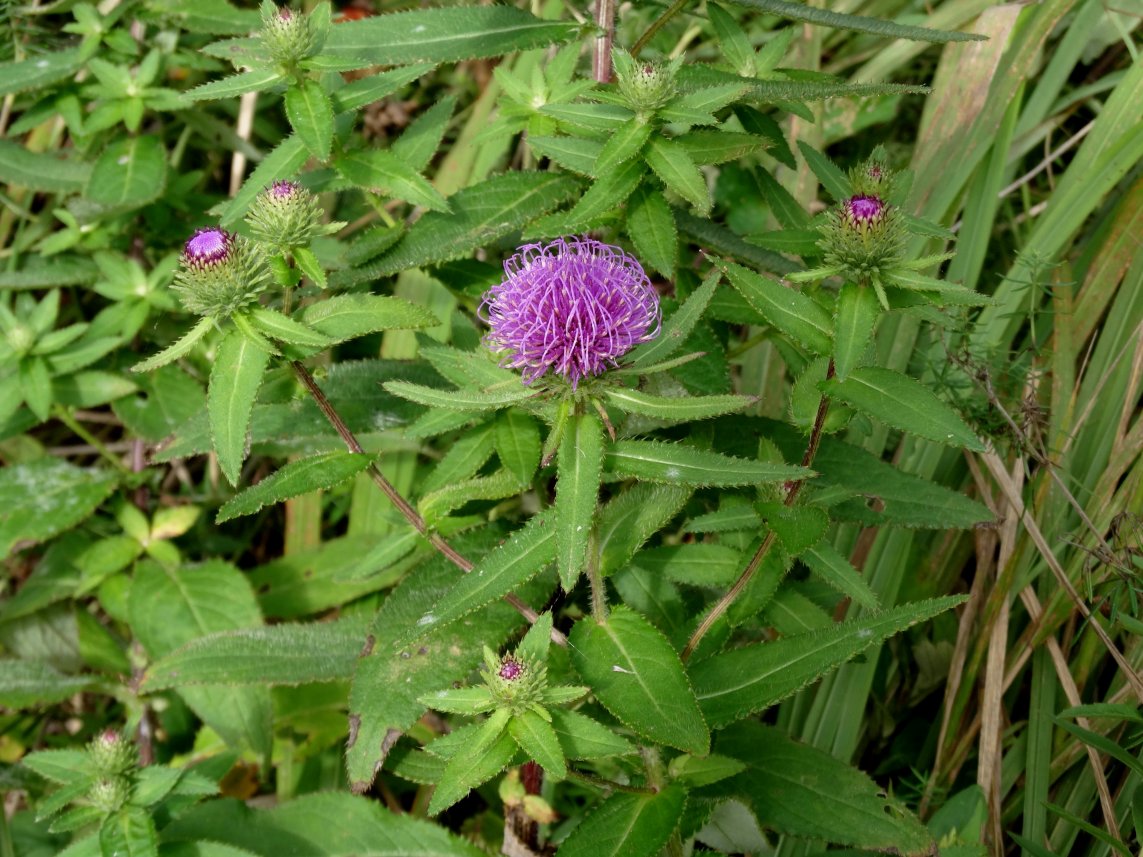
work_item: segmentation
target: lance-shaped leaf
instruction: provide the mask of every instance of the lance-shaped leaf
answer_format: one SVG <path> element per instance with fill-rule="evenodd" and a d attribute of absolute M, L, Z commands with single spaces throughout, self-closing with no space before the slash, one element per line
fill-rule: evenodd
<path fill-rule="evenodd" d="M 432 70 L 434 64 L 416 64 L 363 77 L 350 83 L 332 94 L 335 110 L 339 113 L 353 111 L 377 102 Z"/>
<path fill-rule="evenodd" d="M 606 576 L 622 567 L 648 539 L 676 515 L 691 495 L 691 489 L 682 486 L 638 484 L 614 497 L 601 509 L 598 526 L 598 548 L 601 573 Z"/>
<path fill-rule="evenodd" d="M 412 638 L 428 633 L 502 597 L 535 576 L 556 558 L 556 536 L 549 513 L 542 513 L 535 516 L 503 544 L 486 555 L 473 569 L 460 579 L 450 592 L 417 621 Z"/>
<path fill-rule="evenodd" d="M 740 410 L 757 400 L 752 397 L 733 395 L 723 395 L 684 397 L 664 397 L 627 389 L 611 388 L 606 391 L 607 401 L 624 411 L 669 422 L 680 422 L 711 418 Z"/>
<path fill-rule="evenodd" d="M 702 711 L 712 725 L 721 727 L 775 704 L 886 638 L 963 602 L 963 597 L 951 596 L 904 605 L 849 621 L 818 631 L 786 637 L 772 642 L 754 644 L 716 655 L 694 665 L 693 678 Z"/>
<path fill-rule="evenodd" d="M 301 624 L 287 624 L 218 633 L 195 639 L 150 666 L 144 677 L 144 685 L 150 690 L 197 685 L 294 685 L 343 679 L 351 676 L 364 639 L 364 630 L 359 624 L 342 621 Z"/>
<path fill-rule="evenodd" d="M 627 221 L 627 230 L 641 259 L 666 277 L 673 278 L 678 252 L 678 232 L 672 210 L 661 192 L 644 184 L 630 198 L 626 209 Z"/>
<path fill-rule="evenodd" d="M 0 704 L 8 708 L 15 709 L 59 702 L 89 687 L 95 680 L 90 676 L 70 676 L 62 674 L 46 662 L 1 658 L 0 663 Z"/>
<path fill-rule="evenodd" d="M 309 151 L 297 134 L 293 134 L 281 142 L 273 151 L 266 155 L 245 181 L 239 191 L 226 207 L 220 219 L 220 224 L 224 227 L 230 227 L 242 218 L 251 204 L 258 195 L 275 180 L 297 173 L 305 164 L 309 157 Z"/>
<path fill-rule="evenodd" d="M 355 185 L 436 211 L 448 212 L 450 208 L 447 201 L 436 188 L 415 170 L 393 153 L 382 149 L 369 149 L 349 153 L 338 158 L 334 165 L 339 172 Z"/>
<path fill-rule="evenodd" d="M 713 296 L 721 277 L 721 271 L 716 268 L 709 273 L 702 283 L 664 323 L 658 337 L 637 347 L 632 353 L 628 362 L 632 367 L 649 366 L 670 357 L 689 337 Z"/>
<path fill-rule="evenodd" d="M 379 331 L 395 329 L 418 329 L 437 326 L 440 322 L 428 309 L 396 297 L 361 294 L 347 294 L 333 297 L 310 305 L 303 310 L 301 319 L 309 327 L 328 337 L 331 342 L 336 343 Z"/>
<path fill-rule="evenodd" d="M 796 290 L 784 286 L 777 282 L 733 263 L 726 263 L 726 270 L 731 283 L 747 302 L 778 330 L 817 354 L 830 354 L 832 346 L 832 321 L 827 311 L 809 297 Z"/>
<path fill-rule="evenodd" d="M 639 185 L 645 170 L 642 160 L 633 159 L 617 166 L 596 180 L 569 211 L 549 215 L 536 221 L 528 229 L 524 237 L 535 238 L 565 234 L 582 229 L 624 202 Z"/>
<path fill-rule="evenodd" d="M 844 172 L 827 157 L 803 141 L 799 141 L 799 148 L 807 163 L 823 186 L 836 201 L 842 201 L 848 198 L 853 192 L 852 184 Z"/>
<path fill-rule="evenodd" d="M 253 514 L 265 507 L 298 496 L 337 485 L 365 470 L 373 460 L 373 455 L 333 451 L 290 462 L 265 479 L 241 492 L 230 500 L 219 510 L 216 522 L 220 523 L 245 515 Z"/>
<path fill-rule="evenodd" d="M 589 759 L 604 758 L 633 753 L 637 750 L 633 744 L 593 719 L 577 712 L 558 708 L 551 710 L 552 725 L 559 739 L 564 756 L 571 759 Z"/>
<path fill-rule="evenodd" d="M 190 90 L 183 94 L 183 98 L 193 102 L 197 101 L 235 98 L 249 92 L 259 92 L 270 88 L 285 80 L 278 71 L 270 69 L 258 69 L 230 76 L 201 85 Z"/>
<path fill-rule="evenodd" d="M 598 418 L 593 414 L 579 414 L 574 417 L 566 428 L 558 453 L 556 495 L 554 507 L 558 566 L 561 583 L 565 591 L 570 591 L 582 571 L 592 533 L 592 526 L 598 498 L 603 448 L 602 427 Z"/>
<path fill-rule="evenodd" d="M 660 853 L 682 818 L 687 795 L 677 783 L 654 795 L 645 795 L 617 792 L 608 797 L 579 824 L 559 848 L 559 857 L 652 857 Z"/>
<path fill-rule="evenodd" d="M 851 30 L 891 38 L 938 43 L 956 41 L 981 40 L 987 37 L 973 33 L 939 30 L 900 24 L 882 19 L 835 12 L 825 8 L 817 8 L 804 3 L 796 3 L 789 0 L 727 0 L 733 4 L 784 18 L 822 26 Z"/>
<path fill-rule="evenodd" d="M 592 140 L 569 136 L 546 136 L 529 134 L 526 141 L 528 145 L 537 156 L 548 158 L 560 166 L 584 176 L 593 177 L 595 163 L 602 149 L 602 144 Z"/>
<path fill-rule="evenodd" d="M 646 153 L 646 162 L 666 186 L 689 202 L 702 214 L 708 213 L 711 205 L 710 195 L 705 178 L 684 147 L 659 137 L 653 141 Z"/>
<path fill-rule="evenodd" d="M 605 460 L 607 470 L 615 475 L 671 484 L 726 487 L 805 479 L 814 473 L 806 468 L 755 460 L 748 460 L 683 445 L 656 441 L 621 440 L 609 447 Z"/>
<path fill-rule="evenodd" d="M 633 118 L 619 128 L 604 144 L 594 164 L 593 175 L 603 177 L 620 165 L 634 158 L 640 151 L 651 135 L 652 125 L 638 116 Z"/>
<path fill-rule="evenodd" d="M 286 114 L 292 128 L 313 156 L 323 163 L 329 160 L 331 151 L 334 128 L 334 109 L 329 96 L 321 85 L 313 80 L 307 80 L 298 86 L 291 86 L 287 91 L 285 97 Z"/>
<path fill-rule="evenodd" d="M 273 340 L 300 347 L 325 348 L 332 344 L 327 337 L 304 324 L 273 310 L 262 307 L 255 307 L 244 313 L 245 317 L 256 330 Z"/>
<path fill-rule="evenodd" d="M 521 384 L 505 386 L 495 390 L 487 391 L 468 389 L 444 390 L 402 381 L 390 381 L 383 385 L 386 390 L 395 395 L 423 405 L 462 411 L 472 411 L 495 410 L 527 399 L 536 395 L 536 391 Z"/>
<path fill-rule="evenodd" d="M 540 462 L 541 454 L 540 430 L 532 416 L 515 409 L 510 409 L 498 417 L 493 430 L 493 438 L 496 451 L 505 469 L 514 474 L 521 484 L 527 484 L 531 481 Z"/>
<path fill-rule="evenodd" d="M 703 756 L 709 749 L 709 732 L 678 654 L 663 634 L 638 614 L 625 607 L 616 607 L 604 621 L 585 616 L 573 629 L 569 638 L 571 661 L 601 704 L 622 722 L 644 738 Z"/>
<path fill-rule="evenodd" d="M 846 380 L 851 370 L 859 363 L 868 345 L 880 311 L 874 290 L 852 283 L 846 283 L 839 292 L 834 331 L 834 359 L 837 378 L 842 381 Z"/>
<path fill-rule="evenodd" d="M 539 764 L 549 776 L 557 780 L 565 778 L 567 774 L 567 767 L 560 742 L 551 724 L 534 710 L 529 709 L 513 717 L 509 724 L 509 732 L 523 751 Z"/>
<path fill-rule="evenodd" d="M 510 763 L 517 753 L 517 745 L 505 730 L 509 716 L 507 709 L 497 709 L 482 723 L 472 738 L 463 745 L 457 753 L 450 758 L 430 802 L 429 814 L 434 815 L 446 809 L 482 783 L 494 776 Z"/>
<path fill-rule="evenodd" d="M 838 399 L 892 427 L 900 429 L 926 439 L 979 452 L 985 451 L 983 443 L 955 410 L 919 381 L 889 369 L 871 366 L 854 369 L 847 380 L 832 379 L 822 383 L 821 388 L 828 395 Z"/>
<path fill-rule="evenodd" d="M 875 608 L 879 606 L 877 595 L 854 566 L 825 539 L 803 552 L 799 558 L 810 570 L 818 578 L 864 607 Z"/>
<path fill-rule="evenodd" d="M 223 473 L 232 485 L 237 485 L 243 460 L 246 454 L 248 429 L 255 398 L 270 356 L 264 348 L 239 330 L 234 329 L 222 340 L 211 372 L 207 398 L 207 404 L 212 440 Z"/>

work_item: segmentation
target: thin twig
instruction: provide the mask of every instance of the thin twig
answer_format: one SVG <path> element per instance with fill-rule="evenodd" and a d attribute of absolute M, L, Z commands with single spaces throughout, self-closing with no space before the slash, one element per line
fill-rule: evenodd
<path fill-rule="evenodd" d="M 603 31 L 596 39 L 593 49 L 593 76 L 596 81 L 603 84 L 610 83 L 612 69 L 611 64 L 611 56 L 614 33 L 615 0 L 596 0 L 596 23 Z"/>
<path fill-rule="evenodd" d="M 675 0 L 675 2 L 654 21 L 637 41 L 631 49 L 631 56 L 636 57 L 662 27 L 672 18 L 682 11 L 687 4 L 689 0 Z"/>
<path fill-rule="evenodd" d="M 370 464 L 366 471 L 374 483 L 409 523 L 439 552 L 465 573 L 473 570 L 474 564 L 455 550 L 443 537 L 429 529 L 422 517 L 389 481 L 375 464 Z M 310 394 L 319 409 L 351 452 L 360 453 L 364 451 L 357 439 L 320 388 L 307 368 L 299 361 L 292 361 L 291 366 L 295 375 Z M 531 623 L 535 623 L 540 616 L 536 611 L 512 593 L 504 595 L 504 601 L 509 604 Z M 551 640 L 562 647 L 568 642 L 562 632 L 552 629 Z"/>

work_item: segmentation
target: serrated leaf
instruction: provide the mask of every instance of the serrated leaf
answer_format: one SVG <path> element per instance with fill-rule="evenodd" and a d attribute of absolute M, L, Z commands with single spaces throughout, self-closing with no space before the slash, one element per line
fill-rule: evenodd
<path fill-rule="evenodd" d="M 580 33 L 580 27 L 577 23 L 542 20 L 522 10 L 507 6 L 470 6 L 426 9 L 382 15 L 341 23 L 331 29 L 322 52 L 323 56 L 359 60 L 362 67 L 381 65 L 404 65 L 416 62 L 447 62 L 496 56 L 517 51 L 529 50 L 572 39 Z"/>
<path fill-rule="evenodd" d="M 882 19 L 841 13 L 787 0 L 727 0 L 734 4 L 784 18 L 822 26 L 851 30 L 885 37 L 936 43 L 959 41 L 979 40 L 986 37 L 972 33 L 965 33 L 932 29 L 900 24 Z"/>
<path fill-rule="evenodd" d="M 701 165 L 718 164 L 734 161 L 768 147 L 768 141 L 763 137 L 738 132 L 705 129 L 690 132 L 675 138 L 675 142 L 683 148 L 694 162 Z"/>
<path fill-rule="evenodd" d="M 692 676 L 703 715 L 717 729 L 777 703 L 886 638 L 963 602 L 963 597 L 951 596 L 899 606 L 876 614 L 847 621 L 822 630 L 782 638 L 772 642 L 749 645 L 699 661 L 692 667 Z"/>
<path fill-rule="evenodd" d="M 561 103 L 547 104 L 540 108 L 540 113 L 576 127 L 597 131 L 612 133 L 631 119 L 634 115 L 633 111 L 624 106 L 615 104 L 579 102 L 581 103 Z"/>
<path fill-rule="evenodd" d="M 287 117 L 292 128 L 312 155 L 323 163 L 330 159 L 334 127 L 334 109 L 329 96 L 320 84 L 313 80 L 305 80 L 299 85 L 291 86 L 286 92 L 284 101 Z"/>
<path fill-rule="evenodd" d="M 238 192 L 225 208 L 220 218 L 220 226 L 230 227 L 243 218 L 254 199 L 275 181 L 284 176 L 292 176 L 304 166 L 309 157 L 309 151 L 299 137 L 295 134 L 286 138 L 271 152 L 267 154 L 247 178 Z"/>
<path fill-rule="evenodd" d="M 491 456 L 495 448 L 492 427 L 486 423 L 466 432 L 453 443 L 422 484 L 421 489 L 426 495 L 443 488 L 471 478 L 481 469 Z"/>
<path fill-rule="evenodd" d="M 710 4 L 707 9 L 708 18 L 716 33 L 723 56 L 736 73 L 747 76 L 753 76 L 756 72 L 754 49 L 745 31 L 728 12 L 716 4 Z"/>
<path fill-rule="evenodd" d="M 571 759 L 594 759 L 634 753 L 636 749 L 631 743 L 596 721 L 578 712 L 561 709 L 555 709 L 550 712 L 552 719 L 552 726 L 556 733 L 565 757 Z"/>
<path fill-rule="evenodd" d="M 45 86 L 73 75 L 80 67 L 83 61 L 82 52 L 77 49 L 36 55 L 24 60 L 0 64 L 0 97 Z"/>
<path fill-rule="evenodd" d="M 519 494 L 524 488 L 513 473 L 503 468 L 487 476 L 481 476 L 453 483 L 426 494 L 420 499 L 418 506 L 422 514 L 432 525 L 436 525 L 446 515 L 470 502 L 481 500 L 487 501 L 504 499 Z"/>
<path fill-rule="evenodd" d="M 813 472 L 806 468 L 757 460 L 742 459 L 684 445 L 655 441 L 620 440 L 610 446 L 605 459 L 606 469 L 616 475 L 669 484 L 723 487 L 769 483 L 808 478 Z"/>
<path fill-rule="evenodd" d="M 545 512 L 532 517 L 525 526 L 516 532 L 506 541 L 488 554 L 450 590 L 448 594 L 417 620 L 414 631 L 409 635 L 413 640 L 446 625 L 508 594 L 538 574 L 556 558 L 556 536 L 551 514 Z"/>
<path fill-rule="evenodd" d="M 593 175 L 604 178 L 617 167 L 636 157 L 651 136 L 652 125 L 637 116 L 620 126 L 604 144 L 594 164 Z"/>
<path fill-rule="evenodd" d="M 43 541 L 80 523 L 95 511 L 117 485 L 117 474 L 98 468 L 81 468 L 59 458 L 45 456 L 28 462 L 10 463 L 0 469 L 0 557 L 5 557 L 18 544 L 29 544 Z"/>
<path fill-rule="evenodd" d="M 828 193 L 838 202 L 845 201 L 853 192 L 852 185 L 848 177 L 827 157 L 803 141 L 798 141 L 798 147 L 809 166 Z"/>
<path fill-rule="evenodd" d="M 837 379 L 844 381 L 863 356 L 872 335 L 880 310 L 876 296 L 872 289 L 852 283 L 845 283 L 839 294 L 834 330 L 834 357 Z"/>
<path fill-rule="evenodd" d="M 627 726 L 647 739 L 701 755 L 709 750 L 709 733 L 678 654 L 663 635 L 640 615 L 624 607 L 616 607 L 604 621 L 588 616 L 576 624 L 568 638 L 572 664 L 602 705 Z"/>
<path fill-rule="evenodd" d="M 163 191 L 166 183 L 167 169 L 166 153 L 158 138 L 150 135 L 125 138 L 109 146 L 94 164 L 85 191 L 85 196 L 92 201 L 114 207 L 135 207 L 156 199 Z"/>
<path fill-rule="evenodd" d="M 118 857 L 158 857 L 158 835 L 149 813 L 139 807 L 127 806 L 103 820 L 99 833 L 99 844 L 103 854 Z"/>
<path fill-rule="evenodd" d="M 601 422 L 594 414 L 577 414 L 568 424 L 558 452 L 556 495 L 554 506 L 558 567 L 561 583 L 565 591 L 571 590 L 584 567 L 599 493 L 603 439 Z"/>
<path fill-rule="evenodd" d="M 351 676 L 364 639 L 363 629 L 360 624 L 343 621 L 300 624 L 285 624 L 210 634 L 193 640 L 152 664 L 144 675 L 143 684 L 151 691 L 195 685 L 289 685 L 333 681 Z"/>
<path fill-rule="evenodd" d="M 549 215 L 534 222 L 526 232 L 526 237 L 543 237 L 566 234 L 580 230 L 600 217 L 623 203 L 639 185 L 646 168 L 640 160 L 630 160 L 597 179 L 569 211 Z"/>
<path fill-rule="evenodd" d="M 639 255 L 643 260 L 668 278 L 673 277 L 678 253 L 678 236 L 674 216 L 662 193 L 644 184 L 636 190 L 628 202 L 626 214 L 626 227 Z"/>
<path fill-rule="evenodd" d="M 294 497 L 338 485 L 366 469 L 372 463 L 373 455 L 332 451 L 287 463 L 268 477 L 241 492 L 222 506 L 216 518 L 216 524 L 258 512 L 267 505 L 273 505 Z"/>
<path fill-rule="evenodd" d="M 549 776 L 558 781 L 566 777 L 567 768 L 560 742 L 551 724 L 532 709 L 528 709 L 518 715 L 514 715 L 509 723 L 509 732 L 518 745 L 528 756 L 539 764 Z"/>
<path fill-rule="evenodd" d="M 449 96 L 442 99 L 416 117 L 409 126 L 391 146 L 392 154 L 415 171 L 422 171 L 429 165 L 441 142 L 452 116 L 456 101 L 455 97 Z"/>
<path fill-rule="evenodd" d="M 722 588 L 730 585 L 740 576 L 745 560 L 740 551 L 722 544 L 710 542 L 699 542 L 679 545 L 667 545 L 640 551 L 633 559 L 633 565 L 666 579 L 693 586 Z"/>
<path fill-rule="evenodd" d="M 569 176 L 550 172 L 544 173 L 516 171 L 491 178 L 457 192 L 448 199 L 452 213 L 431 212 L 419 219 L 392 250 L 375 263 L 343 273 L 334 279 L 335 284 L 349 285 L 368 281 L 407 269 L 458 259 L 519 229 L 532 220 L 554 209 L 571 198 L 579 190 L 580 182 Z"/>
<path fill-rule="evenodd" d="M 653 140 L 645 155 L 647 164 L 663 182 L 669 188 L 689 202 L 704 216 L 709 213 L 711 202 L 709 191 L 704 177 L 684 147 L 661 138 Z"/>
<path fill-rule="evenodd" d="M 711 418 L 740 410 L 756 401 L 748 396 L 728 395 L 671 397 L 659 396 L 628 389 L 613 388 L 607 390 L 605 394 L 609 402 L 624 411 L 669 422 L 679 422 Z"/>
<path fill-rule="evenodd" d="M 404 329 L 420 329 L 437 326 L 440 322 L 429 310 L 397 297 L 362 294 L 347 294 L 333 297 L 310 305 L 302 311 L 301 318 L 306 325 L 327 337 L 334 344 L 383 330 Z"/>
<path fill-rule="evenodd" d="M 689 295 L 683 305 L 664 322 L 660 334 L 655 339 L 636 348 L 628 362 L 632 367 L 649 366 L 670 356 L 688 339 L 709 303 L 721 279 L 721 272 L 716 268 L 710 272 L 697 289 Z"/>
<path fill-rule="evenodd" d="M 845 382 L 835 379 L 822 382 L 823 392 L 848 404 L 888 425 L 943 444 L 964 447 L 977 452 L 984 452 L 985 446 L 955 410 L 919 381 L 891 370 L 879 367 L 861 367 L 854 370 Z"/>
<path fill-rule="evenodd" d="M 89 179 L 93 166 L 76 158 L 64 158 L 55 153 L 30 151 L 23 146 L 9 140 L 0 140 L 0 180 L 9 185 L 27 188 L 36 191 L 67 193 L 81 191 Z"/>
<path fill-rule="evenodd" d="M 214 319 L 207 317 L 201 319 L 182 337 L 173 344 L 159 353 L 134 365 L 131 369 L 132 372 L 143 373 L 150 372 L 176 360 L 188 354 L 194 347 L 214 326 Z"/>
<path fill-rule="evenodd" d="M 540 430 L 533 418 L 517 410 L 509 409 L 498 417 L 493 430 L 494 444 L 502 465 L 516 476 L 521 484 L 530 483 L 539 465 L 541 452 Z"/>
<path fill-rule="evenodd" d="M 380 149 L 371 149 L 344 154 L 339 157 L 333 166 L 355 186 L 362 187 L 439 212 L 450 212 L 449 203 L 433 185 L 392 152 Z"/>
<path fill-rule="evenodd" d="M 340 113 L 357 110 L 374 103 L 388 96 L 432 70 L 434 64 L 417 64 L 369 75 L 353 81 L 332 94 L 336 111 Z"/>
<path fill-rule="evenodd" d="M 70 676 L 62 674 L 46 662 L 1 658 L 0 663 L 0 705 L 14 710 L 60 702 L 88 688 L 94 682 L 91 676 Z"/>
<path fill-rule="evenodd" d="M 879 601 L 875 593 L 856 568 L 825 539 L 804 551 L 799 558 L 810 570 L 813 574 L 833 588 L 862 606 L 874 609 L 879 608 Z"/>
<path fill-rule="evenodd" d="M 825 510 L 815 506 L 807 505 L 788 506 L 780 502 L 756 503 L 756 508 L 761 515 L 764 523 L 774 531 L 789 557 L 797 557 L 808 547 L 818 542 L 824 535 L 829 525 L 829 518 Z"/>
<path fill-rule="evenodd" d="M 827 311 L 807 296 L 796 290 L 786 287 L 775 281 L 733 263 L 726 263 L 725 268 L 731 283 L 742 296 L 777 329 L 816 354 L 830 354 L 832 349 L 832 322 Z"/>
<path fill-rule="evenodd" d="M 286 80 L 278 71 L 272 69 L 257 69 L 233 75 L 198 86 L 184 93 L 182 97 L 191 102 L 234 98 L 250 92 L 261 92 Z"/>
<path fill-rule="evenodd" d="M 767 271 L 779 274 L 788 274 L 799 269 L 798 265 L 779 254 L 751 244 L 724 226 L 706 218 L 696 216 L 679 209 L 675 209 L 676 221 L 680 231 L 696 240 L 700 245 L 714 253 L 738 259 Z"/>
<path fill-rule="evenodd" d="M 436 815 L 455 803 L 470 791 L 497 774 L 516 756 L 516 743 L 505 730 L 509 715 L 507 709 L 498 709 L 482 724 L 472 737 L 448 762 L 430 801 L 428 811 L 430 815 Z"/>
<path fill-rule="evenodd" d="M 687 796 L 680 785 L 674 784 L 653 795 L 644 795 L 616 792 L 600 803 L 572 832 L 559 848 L 557 857 L 653 857 L 658 854 L 669 839 L 682 818 Z"/>
<path fill-rule="evenodd" d="M 529 134 L 526 139 L 527 144 L 538 157 L 546 157 L 564 168 L 588 177 L 594 176 L 595 164 L 602 149 L 602 144 L 596 141 L 574 136 L 546 136 Z"/>
<path fill-rule="evenodd" d="M 395 395 L 423 405 L 463 411 L 475 411 L 494 410 L 514 404 L 535 396 L 537 391 L 527 388 L 522 384 L 503 387 L 493 391 L 487 391 L 468 389 L 444 390 L 402 381 L 389 381 L 383 385 L 386 390 Z"/>
<path fill-rule="evenodd" d="M 935 846 L 932 835 L 899 800 L 886 795 L 882 787 L 860 771 L 817 748 L 795 742 L 780 729 L 750 722 L 735 725 L 718 736 L 717 749 L 747 763 L 747 770 L 719 787 L 727 793 L 740 795 L 749 802 L 760 823 L 778 833 L 863 849 L 905 855 L 933 854 Z M 813 812 L 805 812 L 807 806 L 815 807 Z"/>
<path fill-rule="evenodd" d="M 487 686 L 482 685 L 474 687 L 447 689 L 422 697 L 420 701 L 428 707 L 442 712 L 473 715 L 488 712 L 498 706 Z"/>
<path fill-rule="evenodd" d="M 652 535 L 662 529 L 679 511 L 690 496 L 691 489 L 677 486 L 638 484 L 614 497 L 601 508 L 598 523 L 598 545 L 600 571 L 605 576 L 621 568 Z"/>
<path fill-rule="evenodd" d="M 270 357 L 269 353 L 235 328 L 221 341 L 211 372 L 207 398 L 207 406 L 210 422 L 212 443 L 217 455 L 223 473 L 232 485 L 237 485 L 246 453 L 248 432 L 254 401 Z"/>
<path fill-rule="evenodd" d="M 324 348 L 333 344 L 329 338 L 305 325 L 276 311 L 262 307 L 254 307 L 244 314 L 254 328 L 264 335 L 276 341 L 305 348 Z"/>

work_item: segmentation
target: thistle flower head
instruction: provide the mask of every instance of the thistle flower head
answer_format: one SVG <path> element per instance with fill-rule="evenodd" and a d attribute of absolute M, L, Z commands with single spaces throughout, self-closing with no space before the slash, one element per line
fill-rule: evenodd
<path fill-rule="evenodd" d="M 871 195 L 855 195 L 847 200 L 844 204 L 844 215 L 851 223 L 861 226 L 865 226 L 881 218 L 887 205 L 878 197 Z"/>
<path fill-rule="evenodd" d="M 510 657 L 506 657 L 502 662 L 497 674 L 502 679 L 506 681 L 514 681 L 522 675 L 525 669 L 522 663 Z"/>
<path fill-rule="evenodd" d="M 269 279 L 264 258 L 253 243 L 242 237 L 214 227 L 196 231 L 186 243 L 180 259 L 181 265 L 172 288 L 178 293 L 185 308 L 189 311 L 203 316 L 224 317 L 255 301 Z"/>
<path fill-rule="evenodd" d="M 527 660 L 517 652 L 500 657 L 485 646 L 484 655 L 484 681 L 498 705 L 517 713 L 541 702 L 543 693 L 547 686 L 547 669 L 544 663 Z"/>
<path fill-rule="evenodd" d="M 317 41 L 311 25 L 307 17 L 293 12 L 286 6 L 278 8 L 271 2 L 264 2 L 262 6 L 263 27 L 260 34 L 262 42 L 272 59 L 286 67 L 290 67 L 313 54 L 317 48 Z"/>
<path fill-rule="evenodd" d="M 875 278 L 901 261 L 904 248 L 905 232 L 895 208 L 878 195 L 867 193 L 858 193 L 845 200 L 833 210 L 821 244 L 826 251 L 825 258 L 826 264 L 840 268 L 850 277 L 862 282 Z"/>
<path fill-rule="evenodd" d="M 505 355 L 500 365 L 521 369 L 524 383 L 531 384 L 550 371 L 565 378 L 574 389 L 585 378 L 601 374 L 635 346 L 658 335 L 660 324 L 659 298 L 639 262 L 620 249 L 585 237 L 526 245 L 504 263 L 505 279 L 486 293 L 478 314 L 491 328 L 484 341 L 491 350 Z"/>
<path fill-rule="evenodd" d="M 664 64 L 651 61 L 637 61 L 624 51 L 616 49 L 613 53 L 613 60 L 619 92 L 627 102 L 629 107 L 639 113 L 647 113 L 665 105 L 673 98 L 677 91 L 675 80 L 676 74 L 680 66 L 680 61 L 674 61 Z"/>
<path fill-rule="evenodd" d="M 138 758 L 135 746 L 117 731 L 106 729 L 88 744 L 88 755 L 94 769 L 105 777 L 115 777 L 125 773 L 137 765 Z"/>
<path fill-rule="evenodd" d="M 307 245 L 317 235 L 323 233 L 322 210 L 316 197 L 299 183 L 292 181 L 275 181 L 255 198 L 247 214 L 246 221 L 254 238 L 269 245 L 285 249 Z"/>

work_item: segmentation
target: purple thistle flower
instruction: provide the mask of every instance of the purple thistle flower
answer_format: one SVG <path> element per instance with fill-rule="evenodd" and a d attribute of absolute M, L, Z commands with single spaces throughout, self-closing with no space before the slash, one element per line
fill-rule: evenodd
<path fill-rule="evenodd" d="M 866 225 L 878 219 L 883 213 L 886 206 L 879 197 L 870 195 L 856 195 L 847 200 L 844 205 L 846 216 L 852 221 L 860 225 Z"/>
<path fill-rule="evenodd" d="M 223 229 L 212 227 L 197 230 L 186 243 L 182 257 L 184 264 L 190 267 L 199 267 L 212 266 L 218 263 L 225 261 L 229 254 L 233 240 L 233 236 Z"/>
<path fill-rule="evenodd" d="M 300 192 L 302 186 L 298 183 L 293 181 L 281 181 L 276 181 L 266 190 L 266 194 L 272 198 L 281 200 L 291 198 Z"/>
<path fill-rule="evenodd" d="M 492 351 L 506 354 L 500 365 L 521 369 L 524 383 L 529 385 L 551 370 L 567 379 L 574 389 L 584 377 L 599 375 L 635 346 L 658 335 L 660 324 L 659 298 L 640 264 L 623 250 L 586 237 L 526 245 L 504 263 L 505 279 L 486 293 L 478 314 L 491 328 L 484 341 Z"/>
<path fill-rule="evenodd" d="M 503 662 L 498 671 L 498 676 L 507 681 L 513 681 L 519 678 L 524 672 L 524 667 L 522 663 L 510 658 L 506 658 Z"/>

